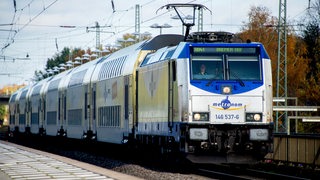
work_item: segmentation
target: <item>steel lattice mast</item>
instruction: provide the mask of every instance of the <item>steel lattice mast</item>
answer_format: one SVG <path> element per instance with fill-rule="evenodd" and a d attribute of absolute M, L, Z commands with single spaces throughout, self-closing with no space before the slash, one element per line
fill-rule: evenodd
<path fill-rule="evenodd" d="M 277 106 L 287 106 L 287 28 L 286 17 L 287 13 L 286 10 L 287 0 L 279 0 L 279 12 L 278 33 L 278 54 L 277 75 L 277 80 L 276 97 L 278 98 L 282 98 L 286 101 L 282 102 L 277 102 Z M 288 116 L 287 111 L 277 111 L 276 114 L 276 120 L 275 131 L 278 132 L 279 130 L 279 122 L 283 122 L 282 127 L 285 129 L 286 128 L 287 119 Z"/>
<path fill-rule="evenodd" d="M 138 4 L 136 4 L 135 9 L 135 31 L 136 35 L 138 35 L 140 41 L 140 35 L 141 37 L 140 32 L 140 5 Z"/>

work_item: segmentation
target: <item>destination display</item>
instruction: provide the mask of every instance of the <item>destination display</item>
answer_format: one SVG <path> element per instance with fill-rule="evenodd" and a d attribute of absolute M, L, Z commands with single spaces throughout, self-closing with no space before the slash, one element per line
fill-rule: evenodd
<path fill-rule="evenodd" d="M 256 54 L 257 50 L 257 48 L 253 47 L 193 47 L 193 54 L 210 54 L 214 53 L 231 54 Z"/>

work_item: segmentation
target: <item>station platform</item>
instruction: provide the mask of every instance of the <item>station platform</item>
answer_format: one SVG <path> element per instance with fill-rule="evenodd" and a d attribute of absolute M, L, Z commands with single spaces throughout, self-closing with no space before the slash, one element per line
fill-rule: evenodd
<path fill-rule="evenodd" d="M 104 179 L 108 180 L 115 179 L 123 179 L 136 180 L 140 178 L 138 178 L 103 168 L 79 161 L 49 153 L 33 149 L 18 145 L 8 142 L 0 140 L 0 180 L 23 179 L 30 179 L 34 180 L 39 179 L 61 179 L 65 180 L 70 179 L 74 180 L 81 179 L 88 179 L 92 180 L 97 179 L 97 180 Z"/>

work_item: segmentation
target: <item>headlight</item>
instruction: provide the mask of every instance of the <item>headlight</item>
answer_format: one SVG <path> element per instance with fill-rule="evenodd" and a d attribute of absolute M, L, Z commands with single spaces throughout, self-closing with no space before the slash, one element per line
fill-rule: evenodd
<path fill-rule="evenodd" d="M 260 121 L 261 119 L 261 115 L 259 114 L 254 114 L 254 120 L 256 121 Z"/>
<path fill-rule="evenodd" d="M 249 122 L 261 122 L 262 120 L 262 113 L 246 113 L 246 121 Z"/>
<path fill-rule="evenodd" d="M 192 119 L 196 120 L 200 120 L 201 117 L 199 113 L 195 113 L 194 116 L 194 118 Z"/>
<path fill-rule="evenodd" d="M 196 112 L 198 113 L 193 113 L 193 120 L 196 121 L 209 121 L 209 113 Z"/>
<path fill-rule="evenodd" d="M 231 88 L 228 86 L 226 86 L 222 88 L 223 94 L 230 94 L 231 92 Z"/>

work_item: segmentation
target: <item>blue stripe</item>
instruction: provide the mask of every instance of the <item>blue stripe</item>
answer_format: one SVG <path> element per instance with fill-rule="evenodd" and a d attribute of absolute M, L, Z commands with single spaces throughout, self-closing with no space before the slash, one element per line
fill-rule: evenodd
<path fill-rule="evenodd" d="M 185 45 L 181 51 L 178 56 L 178 58 L 189 58 L 190 56 L 190 46 L 208 47 L 260 47 L 260 52 L 261 58 L 268 59 L 268 60 L 270 59 L 269 56 L 264 47 L 261 43 L 185 43 Z"/>
<path fill-rule="evenodd" d="M 261 81 L 251 82 L 253 81 L 243 81 L 244 85 L 245 86 L 241 86 L 239 82 L 235 81 L 216 81 L 212 82 L 208 87 L 207 85 L 209 81 L 210 80 L 191 80 L 191 85 L 208 92 L 219 94 L 223 94 L 222 91 L 223 87 L 227 86 L 230 87 L 231 87 L 231 93 L 229 94 L 238 94 L 250 91 L 251 90 L 255 89 L 263 85 L 263 82 Z"/>

